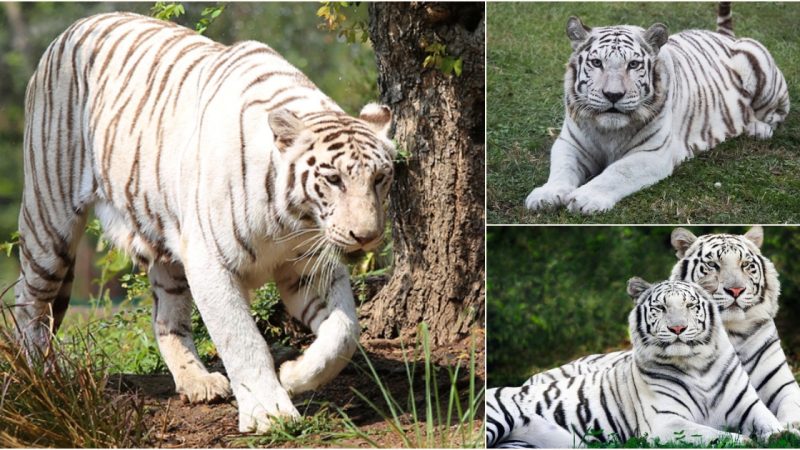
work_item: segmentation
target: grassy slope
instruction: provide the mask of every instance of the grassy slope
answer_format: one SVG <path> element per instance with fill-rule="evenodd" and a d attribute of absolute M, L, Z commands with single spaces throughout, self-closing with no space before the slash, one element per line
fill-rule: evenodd
<path fill-rule="evenodd" d="M 487 189 L 488 223 L 800 223 L 800 115 L 795 107 L 771 141 L 761 142 L 745 137 L 739 137 L 681 165 L 671 177 L 623 200 L 609 213 L 587 217 L 570 214 L 563 210 L 531 213 L 521 205 L 532 188 L 545 182 L 549 172 L 549 150 L 553 140 L 547 129 L 558 130 L 563 120 L 563 71 L 571 50 L 564 30 L 569 15 L 579 15 L 589 26 L 625 23 L 648 26 L 657 20 L 667 24 L 673 32 L 689 28 L 714 28 L 716 15 L 714 3 L 637 4 L 619 3 L 488 3 L 488 180 Z M 800 99 L 800 43 L 796 24 L 800 14 L 800 4 L 734 3 L 734 29 L 738 35 L 755 38 L 766 45 L 782 70 L 790 88 L 790 96 L 793 101 Z"/>

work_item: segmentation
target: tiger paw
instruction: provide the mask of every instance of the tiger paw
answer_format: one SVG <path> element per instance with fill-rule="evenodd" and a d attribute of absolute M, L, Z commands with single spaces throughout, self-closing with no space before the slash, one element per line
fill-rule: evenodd
<path fill-rule="evenodd" d="M 211 403 L 224 400 L 232 395 L 232 393 L 228 379 L 223 375 L 219 373 L 207 373 L 196 375 L 189 375 L 185 374 L 176 381 L 176 390 L 184 401 L 190 403 Z"/>
<path fill-rule="evenodd" d="M 262 400 L 251 397 L 247 399 L 242 399 L 239 403 L 239 431 L 243 433 L 249 433 L 264 434 L 277 422 L 288 421 L 296 419 L 301 417 L 299 413 L 285 392 L 281 392 L 272 398 Z"/>
<path fill-rule="evenodd" d="M 759 121 L 755 120 L 746 125 L 746 131 L 749 136 L 762 140 L 771 138 L 773 134 L 773 127 L 766 123 Z"/>
<path fill-rule="evenodd" d="M 616 204 L 616 200 L 607 194 L 584 186 L 571 193 L 568 199 L 567 207 L 572 213 L 593 214 L 608 211 Z"/>
<path fill-rule="evenodd" d="M 549 183 L 535 189 L 526 197 L 525 205 L 527 209 L 534 210 L 558 207 L 566 204 L 567 198 L 574 189 L 574 187 L 562 185 L 553 185 Z"/>

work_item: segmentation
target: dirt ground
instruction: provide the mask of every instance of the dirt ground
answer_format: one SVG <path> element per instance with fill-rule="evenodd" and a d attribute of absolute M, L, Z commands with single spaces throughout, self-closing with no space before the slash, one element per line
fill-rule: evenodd
<path fill-rule="evenodd" d="M 120 393 L 129 394 L 134 392 L 143 397 L 148 413 L 147 419 L 153 446 L 169 448 L 238 447 L 264 446 L 287 447 L 370 447 L 369 443 L 362 438 L 346 433 L 340 421 L 334 421 L 335 428 L 322 435 L 308 435 L 296 440 L 288 438 L 273 443 L 240 434 L 237 429 L 237 412 L 234 400 L 216 404 L 186 405 L 175 392 L 171 375 L 118 375 L 112 383 Z M 294 401 L 303 415 L 313 415 L 326 405 L 330 416 L 339 417 L 335 407 L 341 408 L 360 430 L 381 447 L 403 447 L 403 441 L 374 409 L 359 398 L 352 390 L 357 390 L 385 411 L 386 407 L 381 391 L 372 376 L 364 372 L 368 365 L 358 352 L 352 363 L 332 382 L 316 391 L 298 396 Z M 408 404 L 409 383 L 401 345 L 394 341 L 377 340 L 362 343 L 381 380 L 391 391 L 395 399 L 403 406 Z M 458 385 L 460 393 L 466 394 L 468 389 L 468 371 L 464 369 L 468 362 L 470 346 L 469 338 L 452 345 L 432 349 L 432 360 L 439 368 L 439 395 L 445 408 L 449 387 L 446 367 L 453 367 L 459 359 L 463 360 Z M 414 385 L 418 411 L 424 416 L 424 365 L 417 364 Z M 485 385 L 485 345 L 480 341 L 476 355 L 476 391 Z M 212 370 L 224 371 L 220 363 L 212 364 Z M 475 428 L 482 426 L 479 420 L 475 422 Z M 483 418 L 482 408 L 477 417 Z M 407 421 L 411 417 L 407 414 L 403 419 Z"/>

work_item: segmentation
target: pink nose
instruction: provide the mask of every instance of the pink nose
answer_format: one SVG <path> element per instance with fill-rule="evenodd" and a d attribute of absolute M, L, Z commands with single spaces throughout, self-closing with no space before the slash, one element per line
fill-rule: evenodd
<path fill-rule="evenodd" d="M 733 288 L 724 288 L 725 291 L 735 299 L 737 299 L 740 295 L 745 289 L 746 288 L 737 287 Z"/>
<path fill-rule="evenodd" d="M 686 329 L 686 326 L 670 326 L 672 327 L 668 327 L 674 334 L 679 335 Z"/>

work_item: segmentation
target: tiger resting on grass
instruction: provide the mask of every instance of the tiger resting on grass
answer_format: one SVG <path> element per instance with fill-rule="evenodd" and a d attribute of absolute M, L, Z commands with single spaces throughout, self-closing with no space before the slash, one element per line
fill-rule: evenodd
<path fill-rule="evenodd" d="M 598 441 L 603 443 L 617 437 L 622 443 L 633 437 L 657 438 L 663 443 L 670 442 L 682 435 L 686 442 L 708 445 L 716 439 L 731 437 L 740 443 L 747 442 L 750 435 L 763 439 L 784 430 L 782 425 L 759 398 L 725 332 L 720 313 L 713 299 L 706 291 L 709 287 L 681 281 L 665 281 L 651 285 L 636 277 L 628 281 L 628 292 L 636 303 L 628 319 L 632 350 L 613 364 L 579 375 L 515 387 L 494 388 L 487 391 L 487 447 L 575 447 Z"/>
<path fill-rule="evenodd" d="M 722 321 L 729 338 L 752 384 L 762 401 L 785 427 L 794 429 L 800 427 L 800 389 L 783 350 L 774 319 L 778 311 L 780 286 L 777 272 L 772 262 L 760 252 L 763 241 L 763 228 L 755 225 L 743 235 L 709 234 L 698 237 L 682 227 L 672 231 L 671 241 L 679 259 L 672 270 L 671 279 L 699 283 L 708 288 L 721 313 Z M 525 384 L 549 383 L 554 380 L 597 371 L 630 357 L 631 350 L 586 356 L 557 368 L 533 375 Z"/>
<path fill-rule="evenodd" d="M 27 87 L 24 145 L 25 184 L 19 221 L 21 275 L 15 291 L 19 332 L 30 356 L 45 348 L 64 317 L 69 302 L 76 248 L 92 205 L 108 238 L 147 270 L 154 297 L 153 322 L 158 345 L 179 392 L 192 403 L 236 396 L 240 431 L 265 432 L 276 416 L 299 416 L 289 396 L 313 389 L 335 377 L 354 354 L 360 332 L 347 269 L 338 258 L 343 254 L 377 247 L 384 230 L 383 206 L 393 175 L 394 146 L 387 136 L 392 116 L 387 106 L 365 105 L 359 117 L 350 117 L 303 74 L 265 44 L 249 41 L 226 46 L 172 23 L 129 13 L 92 15 L 75 23 L 49 45 Z M 247 291 L 275 280 L 288 313 L 314 331 L 316 339 L 301 357 L 275 368 L 267 346 L 250 315 Z M 191 316 L 193 299 L 225 366 L 228 377 L 206 371 L 192 341 Z"/>
<path fill-rule="evenodd" d="M 656 23 L 646 30 L 635 26 L 586 27 L 576 16 L 568 19 L 567 33 L 573 48 L 564 79 L 566 115 L 560 133 L 552 148 L 548 181 L 528 194 L 525 205 L 530 210 L 564 206 L 573 212 L 588 214 L 610 210 L 621 199 L 665 178 L 683 161 L 743 133 L 761 139 L 768 139 L 789 112 L 789 99 L 786 81 L 766 48 L 756 40 L 734 37 L 729 4 L 723 3 L 719 9 L 717 31 L 691 30 L 669 36 L 666 25 Z"/>

